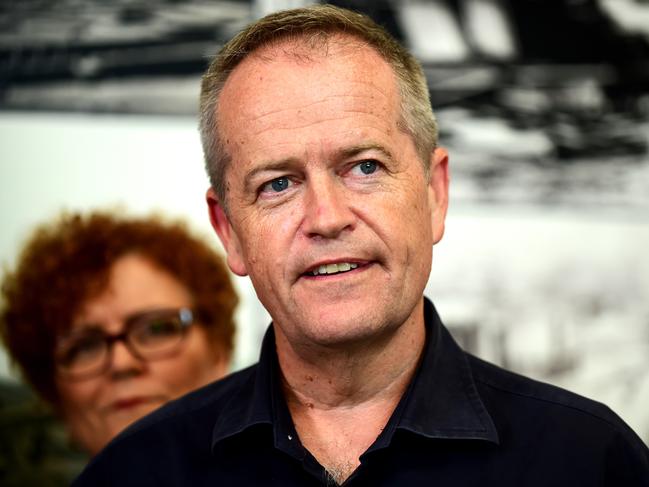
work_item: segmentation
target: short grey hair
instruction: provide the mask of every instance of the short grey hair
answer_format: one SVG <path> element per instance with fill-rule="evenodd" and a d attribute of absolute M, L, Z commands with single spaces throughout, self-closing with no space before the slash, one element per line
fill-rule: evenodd
<path fill-rule="evenodd" d="M 284 40 L 297 41 L 317 38 L 325 42 L 336 35 L 355 37 L 377 51 L 392 68 L 396 76 L 401 98 L 401 117 L 399 123 L 400 128 L 412 137 L 419 156 L 427 173 L 430 165 L 430 156 L 437 144 L 438 133 L 437 125 L 430 102 L 427 82 L 420 63 L 384 29 L 367 16 L 330 5 L 316 5 L 308 7 L 282 11 L 270 14 L 251 24 L 225 44 L 212 61 L 202 77 L 200 101 L 200 131 L 206 169 L 212 186 L 221 204 L 227 209 L 227 194 L 226 171 L 232 159 L 225 149 L 218 126 L 218 107 L 220 94 L 231 72 L 253 51 Z"/>

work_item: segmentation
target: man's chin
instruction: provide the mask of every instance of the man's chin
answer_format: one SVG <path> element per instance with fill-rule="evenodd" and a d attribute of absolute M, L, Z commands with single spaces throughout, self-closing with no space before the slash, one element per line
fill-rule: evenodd
<path fill-rule="evenodd" d="M 350 313 L 350 310 L 337 308 L 329 313 L 319 313 L 311 318 L 307 316 L 300 327 L 299 332 L 303 335 L 304 341 L 324 348 L 349 348 L 358 345 L 368 346 L 367 344 L 385 333 L 387 328 L 386 317 L 381 316 L 377 313 L 361 312 L 357 309 Z"/>

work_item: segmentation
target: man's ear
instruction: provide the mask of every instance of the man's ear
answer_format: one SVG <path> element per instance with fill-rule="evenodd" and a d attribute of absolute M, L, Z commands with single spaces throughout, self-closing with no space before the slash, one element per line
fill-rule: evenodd
<path fill-rule="evenodd" d="M 449 184 L 448 153 L 444 148 L 436 148 L 431 155 L 430 161 L 429 180 L 429 191 L 431 192 L 432 212 L 433 238 L 434 243 L 439 242 L 444 234 L 445 222 L 449 200 Z"/>
<path fill-rule="evenodd" d="M 206 198 L 211 224 L 222 243 L 226 251 L 228 265 L 232 272 L 240 276 L 245 276 L 248 274 L 243 256 L 242 247 L 238 238 L 231 225 L 228 217 L 212 188 L 209 188 L 206 194 Z"/>

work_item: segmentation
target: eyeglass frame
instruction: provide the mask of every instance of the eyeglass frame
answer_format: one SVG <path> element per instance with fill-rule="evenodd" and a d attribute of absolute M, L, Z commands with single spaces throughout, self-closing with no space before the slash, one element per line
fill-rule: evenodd
<path fill-rule="evenodd" d="M 178 308 L 163 308 L 146 310 L 134 313 L 126 317 L 123 321 L 124 325 L 122 331 L 118 333 L 108 333 L 100 328 L 95 327 L 91 328 L 98 331 L 102 336 L 106 351 L 102 364 L 95 370 L 79 374 L 72 373 L 61 366 L 57 356 L 57 349 L 60 343 L 71 336 L 62 336 L 57 339 L 53 356 L 54 364 L 59 375 L 69 381 L 81 381 L 100 376 L 109 369 L 113 360 L 113 350 L 115 343 L 122 342 L 131 354 L 139 360 L 147 362 L 168 358 L 178 353 L 187 335 L 189 328 L 195 323 L 197 312 L 189 307 L 180 307 Z M 181 335 L 177 345 L 157 355 L 150 357 L 143 356 L 131 342 L 129 338 L 130 333 L 144 316 L 172 311 L 180 319 Z"/>

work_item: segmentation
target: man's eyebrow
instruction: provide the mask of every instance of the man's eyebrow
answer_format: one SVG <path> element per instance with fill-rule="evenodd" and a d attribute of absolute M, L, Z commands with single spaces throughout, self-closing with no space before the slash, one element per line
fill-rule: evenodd
<path fill-rule="evenodd" d="M 245 175 L 245 192 L 256 191 L 256 188 L 252 187 L 255 178 L 259 173 L 277 171 L 284 171 L 294 166 L 297 161 L 295 158 L 288 158 L 280 160 L 263 162 L 252 169 Z"/>
<path fill-rule="evenodd" d="M 356 156 L 364 152 L 369 151 L 375 151 L 380 152 L 383 156 L 387 158 L 391 161 L 395 159 L 392 154 L 386 147 L 376 143 L 365 143 L 363 144 L 356 145 L 344 148 L 339 151 L 339 156 L 342 158 L 348 158 Z"/>

